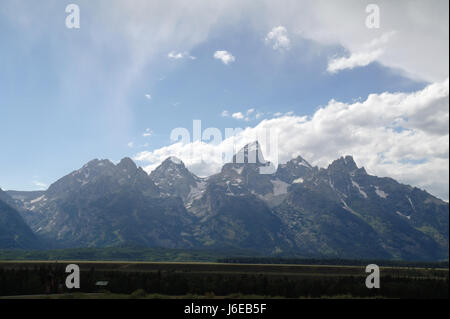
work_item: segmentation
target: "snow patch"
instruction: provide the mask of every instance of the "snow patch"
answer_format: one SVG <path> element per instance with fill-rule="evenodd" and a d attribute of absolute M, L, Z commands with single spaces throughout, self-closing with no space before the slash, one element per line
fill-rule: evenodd
<path fill-rule="evenodd" d="M 335 188 L 331 180 L 332 179 L 328 179 L 329 184 L 332 189 L 335 190 Z M 317 185 L 316 182 L 315 185 Z"/>
<path fill-rule="evenodd" d="M 294 158 L 293 163 L 299 166 L 303 166 L 309 168 L 311 168 L 311 165 L 304 160 L 303 159 L 297 160 L 299 159 L 295 159 Z"/>
<path fill-rule="evenodd" d="M 284 194 L 286 194 L 289 186 L 289 184 L 278 179 L 274 180 L 271 180 L 271 181 L 273 185 L 273 194 L 276 196 Z"/>
<path fill-rule="evenodd" d="M 375 191 L 378 196 L 384 199 L 385 199 L 390 195 L 388 194 L 382 190 L 380 190 L 378 186 L 375 186 L 376 190 Z"/>
<path fill-rule="evenodd" d="M 297 178 L 299 179 L 295 179 L 292 183 L 296 184 L 297 183 L 303 183 L 304 181 L 304 179 L 302 178 Z"/>
<path fill-rule="evenodd" d="M 349 212 L 357 216 L 359 216 L 359 214 L 357 214 L 353 209 L 352 210 L 342 198 L 341 201 L 343 204 L 344 205 L 343 208 Z"/>
<path fill-rule="evenodd" d="M 415 207 L 412 202 L 412 201 L 409 196 L 406 196 L 413 210 L 415 211 Z"/>
<path fill-rule="evenodd" d="M 407 216 L 407 215 L 400 213 L 402 212 L 396 211 L 396 215 L 397 214 L 400 216 L 407 218 L 409 221 L 411 218 L 411 216 Z"/>
<path fill-rule="evenodd" d="M 232 168 L 237 174 L 241 175 L 243 170 L 243 167 L 238 168 L 234 167 Z"/>
<path fill-rule="evenodd" d="M 365 198 L 368 198 L 368 195 L 363 191 L 358 183 L 352 180 L 352 182 L 353 186 L 357 188 L 358 189 L 360 194 Z"/>
<path fill-rule="evenodd" d="M 42 200 L 47 200 L 43 198 L 45 198 L 45 195 L 43 195 L 30 201 L 31 205 L 32 204 L 36 203 Z"/>
<path fill-rule="evenodd" d="M 195 187 L 191 186 L 190 187 L 190 191 L 187 197 L 187 199 L 188 203 L 192 203 L 195 200 L 201 197 L 204 192 L 206 189 L 207 184 L 206 181 L 198 181 Z"/>

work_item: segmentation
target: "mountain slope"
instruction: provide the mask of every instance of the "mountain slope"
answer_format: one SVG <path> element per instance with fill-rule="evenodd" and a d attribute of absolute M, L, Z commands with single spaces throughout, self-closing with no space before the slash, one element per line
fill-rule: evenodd
<path fill-rule="evenodd" d="M 164 161 L 154 170 L 150 173 L 150 177 L 157 186 L 165 193 L 180 197 L 186 205 L 190 203 L 204 190 L 206 184 L 204 179 L 198 177 L 193 174 L 187 169 L 182 161 L 175 157 L 169 157 Z"/>
<path fill-rule="evenodd" d="M 0 249 L 30 249 L 41 248 L 41 244 L 40 241 L 22 219 L 19 213 L 4 201 L 2 200 L 10 197 L 0 189 Z"/>
<path fill-rule="evenodd" d="M 273 174 L 261 174 L 271 163 L 264 159 L 260 143 L 254 142 L 244 147 L 233 157 L 233 161 L 224 165 L 218 174 L 205 178 L 200 178 L 190 172 L 181 160 L 173 157 L 167 159 L 149 175 L 127 158 L 116 165 L 107 160 L 94 160 L 51 185 L 47 191 L 38 193 L 10 192 L 14 199 L 2 193 L 10 205 L 15 205 L 35 232 L 49 241 L 64 247 L 100 247 L 130 244 L 152 247 L 230 249 L 243 249 L 269 255 L 280 254 L 313 257 L 401 259 L 408 260 L 448 260 L 449 236 L 449 204 L 420 189 L 401 184 L 390 178 L 381 178 L 367 174 L 366 169 L 358 167 L 351 156 L 340 157 L 325 168 L 314 167 L 300 156 L 280 165 Z"/>
<path fill-rule="evenodd" d="M 298 246 L 308 248 L 326 255 L 350 258 L 354 257 L 363 258 L 427 259 L 428 260 L 446 258 L 446 244 L 442 245 L 429 236 L 412 225 L 409 219 L 397 214 L 394 207 L 380 201 L 385 195 L 381 190 L 378 177 L 366 175 L 365 170 L 355 167 L 350 171 L 338 170 L 337 176 L 333 164 L 328 169 L 322 170 L 310 179 L 293 185 L 290 189 L 289 196 L 276 210 L 285 223 L 292 226 L 291 230 Z M 396 192 L 401 192 L 402 185 L 398 183 Z M 366 184 L 373 188 L 374 192 L 369 192 L 369 188 Z"/>
<path fill-rule="evenodd" d="M 177 247 L 191 247 L 193 244 L 183 238 L 183 231 L 186 226 L 192 223 L 191 216 L 185 211 L 182 201 L 174 197 L 162 195 L 158 188 L 141 168 L 137 168 L 132 160 L 126 158 L 116 165 L 106 160 L 94 160 L 51 185 L 45 194 L 34 200 L 34 204 L 31 213 L 39 218 L 28 219 L 33 222 L 32 227 L 37 233 L 52 241 L 56 242 L 63 247 L 100 247 L 124 244 L 138 244 L 148 246 Z"/>
<path fill-rule="evenodd" d="M 252 149 L 257 155 L 261 152 L 259 144 L 254 143 L 240 151 L 242 161 L 225 164 L 220 173 L 209 178 L 205 192 L 187 208 L 192 213 L 203 218 L 204 224 L 202 230 L 212 232 L 211 227 L 227 232 L 227 223 L 222 221 L 222 229 L 215 224 L 220 212 L 241 212 L 229 218 L 238 221 L 246 220 L 246 224 L 255 223 L 275 240 L 262 240 L 253 247 L 267 250 L 270 242 L 272 251 L 280 251 L 310 256 L 314 255 L 347 258 L 376 258 L 429 260 L 448 259 L 448 226 L 449 215 L 448 204 L 419 189 L 401 184 L 391 179 L 368 175 L 364 168 L 358 168 L 351 156 L 342 157 L 331 164 L 326 169 L 314 167 L 300 156 L 279 166 L 275 174 L 259 174 L 259 168 L 270 163 L 263 161 L 247 162 L 247 149 Z M 269 210 L 277 219 L 271 223 L 272 227 L 268 232 L 266 223 L 260 224 L 261 217 L 257 214 Z M 224 201 L 224 195 L 228 200 Z"/>

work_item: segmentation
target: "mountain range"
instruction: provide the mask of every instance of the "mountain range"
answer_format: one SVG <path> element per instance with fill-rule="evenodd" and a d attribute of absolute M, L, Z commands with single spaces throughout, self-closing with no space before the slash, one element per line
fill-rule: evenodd
<path fill-rule="evenodd" d="M 300 156 L 278 166 L 274 174 L 261 174 L 259 169 L 272 164 L 264 159 L 260 143 L 254 142 L 246 146 L 235 155 L 232 162 L 225 164 L 219 173 L 205 178 L 198 177 L 187 169 L 182 161 L 170 156 L 149 174 L 128 158 L 124 158 L 116 165 L 108 160 L 94 160 L 55 182 L 45 192 L 0 191 L 0 248 L 40 248 L 105 247 L 121 245 L 138 245 L 149 247 L 225 250 L 234 249 L 252 251 L 267 255 L 287 255 L 309 257 L 402 259 L 407 260 L 448 260 L 449 238 L 449 204 L 422 190 L 390 179 L 369 175 L 364 168 L 358 168 L 351 155 L 334 160 L 326 169 L 313 166 Z"/>

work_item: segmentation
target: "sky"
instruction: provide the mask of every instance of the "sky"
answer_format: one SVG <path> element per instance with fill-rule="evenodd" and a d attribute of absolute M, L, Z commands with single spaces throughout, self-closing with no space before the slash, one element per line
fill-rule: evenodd
<path fill-rule="evenodd" d="M 447 201 L 449 197 L 449 74 L 449 32 L 448 1 L 372 1 L 348 0 L 340 1 L 210 0 L 128 1 L 120 0 L 72 1 L 80 8 L 79 28 L 67 28 L 66 21 L 73 12 L 66 12 L 67 2 L 52 0 L 35 1 L 3 0 L 0 7 L 0 185 L 2 189 L 27 190 L 46 189 L 50 184 L 95 158 L 117 161 L 124 157 L 131 157 L 149 173 L 168 156 L 178 156 L 196 175 L 207 176 L 218 172 L 225 161 L 222 155 L 253 141 L 261 131 L 277 132 L 277 151 L 263 155 L 271 161 L 281 163 L 300 155 L 314 165 L 325 167 L 341 155 L 352 155 L 359 166 L 364 166 L 369 174 L 392 177 L 402 182 L 424 189 Z M 190 134 L 183 139 L 173 139 L 178 127 Z M 194 120 L 201 121 L 200 138 L 195 136 Z M 375 11 L 368 4 L 377 4 L 379 20 L 374 24 Z M 226 129 L 237 129 L 234 138 L 227 136 Z M 271 148 L 262 141 L 263 151 Z"/>

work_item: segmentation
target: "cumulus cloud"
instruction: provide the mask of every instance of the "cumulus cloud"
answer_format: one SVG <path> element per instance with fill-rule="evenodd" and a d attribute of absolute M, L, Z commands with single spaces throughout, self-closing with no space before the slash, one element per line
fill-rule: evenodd
<path fill-rule="evenodd" d="M 229 112 L 230 111 L 224 110 L 221 114 L 222 117 L 228 117 L 230 115 Z"/>
<path fill-rule="evenodd" d="M 290 47 L 290 40 L 288 37 L 287 33 L 287 29 L 283 26 L 278 26 L 274 28 L 266 35 L 265 39 L 265 43 L 269 45 L 271 45 L 274 50 L 285 49 L 289 49 Z"/>
<path fill-rule="evenodd" d="M 145 98 L 148 100 L 152 99 L 151 98 L 151 95 L 149 94 L 145 94 Z"/>
<path fill-rule="evenodd" d="M 220 51 L 216 51 L 214 54 L 214 58 L 220 60 L 226 65 L 227 65 L 235 61 L 235 57 L 230 53 L 226 51 L 222 50 Z"/>
<path fill-rule="evenodd" d="M 449 186 L 447 178 L 449 171 L 449 109 L 449 79 L 443 82 L 432 84 L 422 90 L 411 93 L 393 93 L 371 94 L 363 101 L 358 101 L 350 104 L 332 100 L 324 107 L 318 109 L 311 117 L 289 115 L 263 120 L 257 125 L 240 131 L 233 137 L 224 138 L 220 143 L 206 143 L 198 141 L 183 144 L 177 143 L 149 152 L 142 152 L 136 155 L 135 160 L 146 162 L 146 170 L 151 171 L 167 157 L 173 155 L 181 158 L 192 171 L 202 177 L 218 172 L 224 163 L 223 156 L 261 136 L 260 131 L 276 130 L 278 138 L 277 158 L 271 158 L 271 154 L 266 152 L 265 157 L 274 162 L 284 162 L 300 154 L 313 164 L 325 168 L 332 160 L 347 154 L 353 155 L 358 165 L 365 167 L 368 173 L 380 176 L 390 176 L 402 182 L 423 188 L 444 199 L 448 199 Z M 260 142 L 265 150 L 270 146 Z"/>

